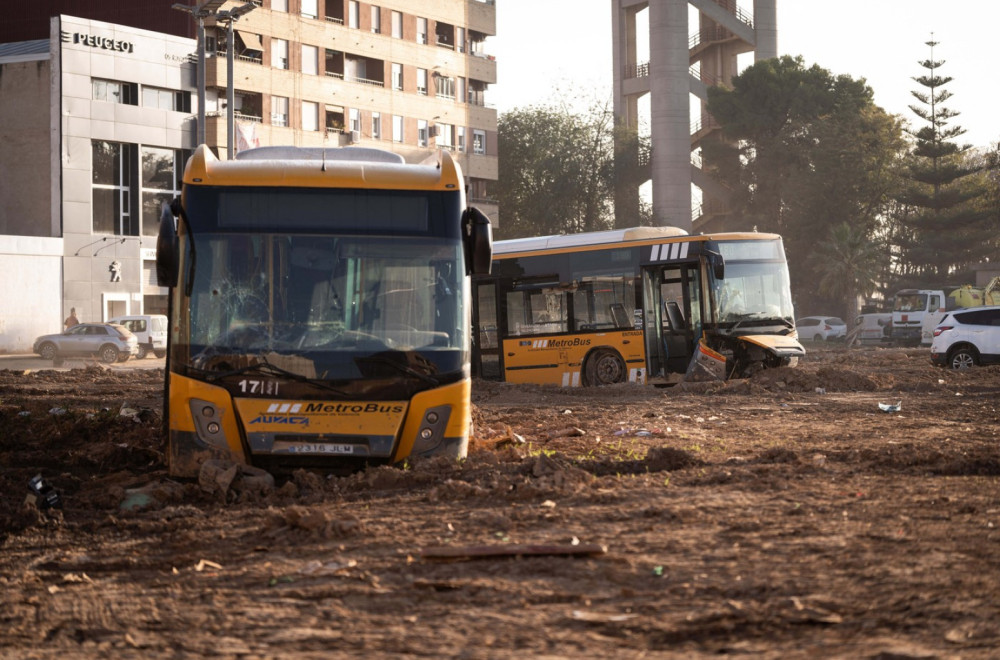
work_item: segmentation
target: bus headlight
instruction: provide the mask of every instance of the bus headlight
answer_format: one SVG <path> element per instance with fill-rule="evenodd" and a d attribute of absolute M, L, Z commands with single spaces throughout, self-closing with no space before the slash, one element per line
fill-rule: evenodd
<path fill-rule="evenodd" d="M 228 450 L 228 445 L 221 424 L 223 412 L 215 403 L 198 399 L 190 399 L 190 407 L 199 439 L 206 444 Z"/>
<path fill-rule="evenodd" d="M 425 454 L 431 452 L 441 444 L 450 415 L 451 406 L 441 406 L 429 409 L 425 413 L 413 446 L 413 453 Z"/>

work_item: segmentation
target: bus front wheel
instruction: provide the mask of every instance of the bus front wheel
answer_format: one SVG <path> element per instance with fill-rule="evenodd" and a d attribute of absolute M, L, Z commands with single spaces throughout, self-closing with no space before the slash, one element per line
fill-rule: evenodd
<path fill-rule="evenodd" d="M 591 355 L 586 364 L 586 372 L 587 384 L 593 386 L 601 386 L 624 382 L 627 374 L 625 362 L 616 351 L 609 349 L 599 349 Z"/>

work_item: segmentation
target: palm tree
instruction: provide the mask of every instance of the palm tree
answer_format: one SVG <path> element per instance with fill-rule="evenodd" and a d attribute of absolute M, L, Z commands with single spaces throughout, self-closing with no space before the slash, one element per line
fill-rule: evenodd
<path fill-rule="evenodd" d="M 819 285 L 821 293 L 841 298 L 845 303 L 846 312 L 844 317 L 848 328 L 853 328 L 857 317 L 859 297 L 871 295 L 877 289 L 877 278 L 882 269 L 882 253 L 878 245 L 862 230 L 856 229 L 846 222 L 842 222 L 831 229 L 828 239 L 818 245 L 816 252 L 819 259 L 816 269 L 820 279 Z"/>

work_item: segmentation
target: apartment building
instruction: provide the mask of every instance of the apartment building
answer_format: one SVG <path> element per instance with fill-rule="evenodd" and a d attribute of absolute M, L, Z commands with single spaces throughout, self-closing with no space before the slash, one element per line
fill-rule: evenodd
<path fill-rule="evenodd" d="M 159 203 L 178 194 L 183 164 L 197 142 L 199 89 L 195 21 L 158 0 L 147 0 L 141 22 L 154 25 L 156 13 L 190 23 L 190 34 L 178 35 L 61 14 L 45 18 L 47 32 L 39 38 L 37 8 L 19 8 L 22 22 L 3 26 L 6 39 L 15 34 L 25 39 L 0 44 L 0 135 L 7 146 L 0 159 L 0 241 L 0 276 L 12 286 L 0 306 L 0 351 L 28 351 L 35 336 L 56 331 L 72 307 L 84 321 L 104 320 L 118 314 L 162 312 L 166 304 L 166 290 L 157 286 L 153 275 Z M 496 111 L 486 105 L 485 92 L 496 76 L 496 63 L 486 54 L 485 39 L 495 31 L 495 8 L 491 0 L 443 0 L 372 5 L 350 0 L 263 0 L 233 24 L 234 109 L 238 149 L 256 145 L 343 146 L 354 144 L 391 150 L 416 163 L 442 148 L 453 150 L 467 177 L 470 199 L 497 220 L 489 189 L 497 177 Z M 227 151 L 227 26 L 205 19 L 205 142 L 225 159 Z M 109 0 L 98 5 L 107 13 L 134 2 Z M 214 10 L 243 4 L 214 1 Z M 43 9 L 59 4 L 58 0 L 40 0 Z M 136 12 L 123 10 L 122 16 L 131 20 Z"/>
<path fill-rule="evenodd" d="M 496 81 L 496 62 L 487 54 L 485 40 L 496 32 L 494 1 L 471 0 L 387 1 L 376 4 L 352 0 L 253 0 L 257 8 L 235 21 L 233 43 L 237 148 L 255 145 L 344 146 L 354 144 L 389 149 L 412 161 L 423 160 L 433 148 L 454 151 L 468 179 L 470 198 L 495 220 L 497 209 L 490 199 L 491 184 L 497 180 L 497 112 L 486 104 L 487 87 Z M 227 146 L 226 100 L 228 24 L 206 19 L 206 142 L 224 152 Z"/>

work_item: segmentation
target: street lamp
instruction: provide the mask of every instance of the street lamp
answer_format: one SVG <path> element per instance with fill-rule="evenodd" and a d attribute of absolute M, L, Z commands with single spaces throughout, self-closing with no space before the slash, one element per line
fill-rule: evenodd
<path fill-rule="evenodd" d="M 247 2 L 240 6 L 226 10 L 219 9 L 227 0 L 206 0 L 195 6 L 174 3 L 171 8 L 189 13 L 198 23 L 197 39 L 198 57 L 197 79 L 198 95 L 198 126 L 197 143 L 203 145 L 206 141 L 206 121 L 205 117 L 206 91 L 205 42 L 204 21 L 207 17 L 227 24 L 227 156 L 229 160 L 233 160 L 235 137 L 234 108 L 235 102 L 234 79 L 234 22 L 257 7 L 253 3 Z"/>
<path fill-rule="evenodd" d="M 234 52 L 235 48 L 234 29 L 234 24 L 240 17 L 256 8 L 254 4 L 248 2 L 240 6 L 227 10 L 217 11 L 215 15 L 216 21 L 223 21 L 227 23 L 227 159 L 231 161 L 234 157 L 235 135 L 234 107 L 235 103 L 234 78 Z"/>

